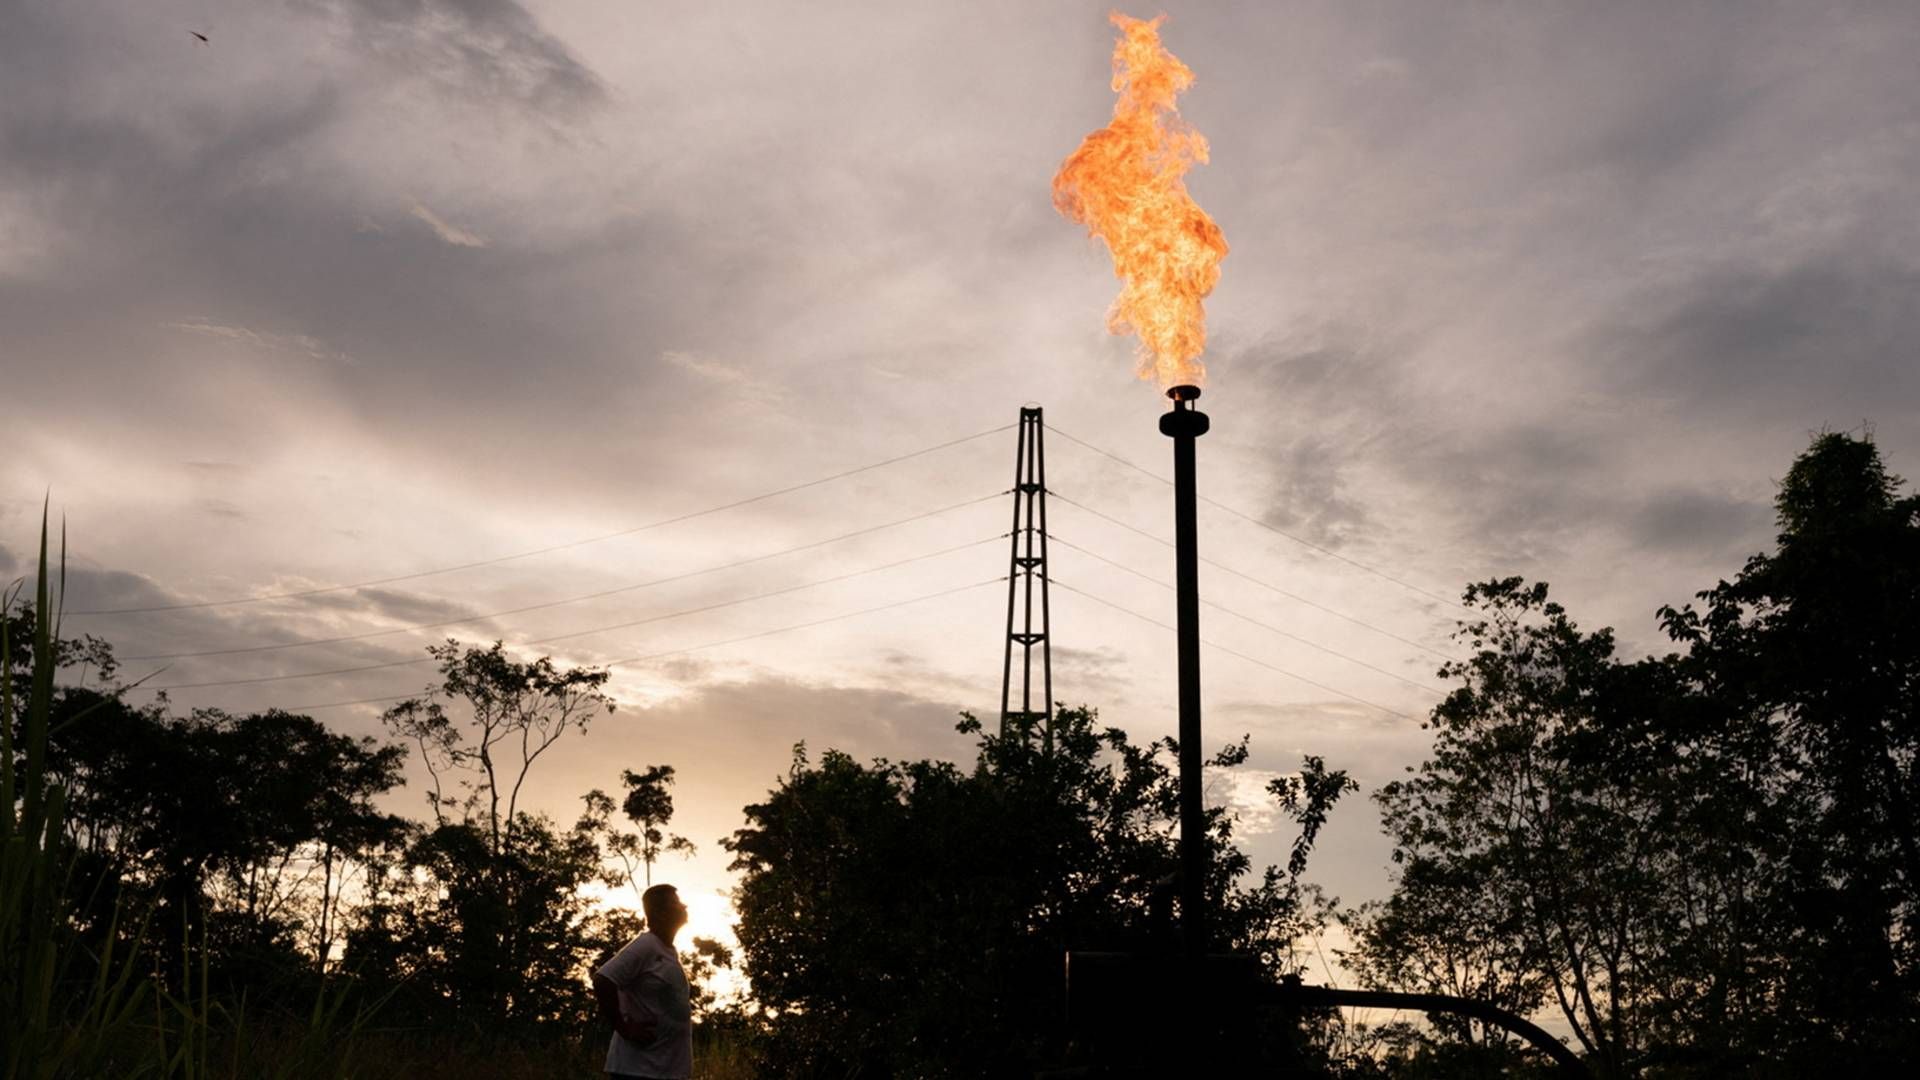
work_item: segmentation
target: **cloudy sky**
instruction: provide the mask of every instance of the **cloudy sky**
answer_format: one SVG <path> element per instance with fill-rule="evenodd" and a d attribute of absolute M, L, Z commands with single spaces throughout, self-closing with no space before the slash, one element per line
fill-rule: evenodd
<path fill-rule="evenodd" d="M 1171 634 L 1104 604 L 1170 620 L 1168 487 L 1067 437 L 1166 473 L 1160 399 L 1102 320 L 1115 287 L 1104 251 L 1050 208 L 1053 169 L 1111 109 L 1105 3 L 666 4 L 623 0 L 17 0 L 0 39 L 0 575 L 25 573 L 43 492 L 70 529 L 70 610 L 173 606 L 380 583 L 246 603 L 72 618 L 113 643 L 179 707 L 308 707 L 346 732 L 377 732 L 379 705 L 335 705 L 419 690 L 430 669 L 396 665 L 448 634 L 615 668 L 621 710 L 541 764 L 535 801 L 563 818 L 623 768 L 671 762 L 695 861 L 665 870 L 696 892 L 696 920 L 717 920 L 727 879 L 718 843 L 802 741 L 864 755 L 966 755 L 954 713 L 998 709 L 1009 471 L 1018 407 L 1045 406 L 1055 536 L 1058 693 L 1147 738 L 1172 730 Z M 1548 580 L 1587 625 L 1614 624 L 1631 651 L 1660 647 L 1651 612 L 1711 584 L 1769 541 L 1772 485 L 1814 430 L 1871 428 L 1896 471 L 1920 475 L 1919 11 L 1907 4 L 1349 2 L 1169 4 L 1164 40 L 1198 75 L 1182 109 L 1214 148 L 1189 185 L 1232 244 L 1210 312 L 1202 492 L 1243 513 L 1204 512 L 1204 572 L 1206 655 L 1209 742 L 1252 734 L 1254 780 L 1317 752 L 1373 788 L 1417 760 L 1458 593 L 1466 581 L 1514 573 Z M 1316 872 L 1346 901 L 1382 895 L 1388 872 L 1371 805 L 1355 799 L 1335 815 Z M 1284 848 L 1243 785 L 1216 781 L 1211 797 L 1248 803 L 1259 857 Z M 955 441 L 955 445 L 735 508 L 645 527 Z M 193 657 L 174 655 L 348 637 L 355 640 Z"/>

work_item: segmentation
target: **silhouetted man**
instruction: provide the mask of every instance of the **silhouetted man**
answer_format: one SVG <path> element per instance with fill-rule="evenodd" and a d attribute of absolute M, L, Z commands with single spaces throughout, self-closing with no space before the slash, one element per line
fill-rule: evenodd
<path fill-rule="evenodd" d="M 687 910 L 673 886 L 662 884 L 647 889 L 641 900 L 648 928 L 591 976 L 601 1014 L 612 1022 L 614 1030 L 605 1067 L 610 1077 L 620 1080 L 685 1080 L 691 1076 L 691 1026 L 689 985 L 672 944 L 675 934 L 687 921 Z"/>

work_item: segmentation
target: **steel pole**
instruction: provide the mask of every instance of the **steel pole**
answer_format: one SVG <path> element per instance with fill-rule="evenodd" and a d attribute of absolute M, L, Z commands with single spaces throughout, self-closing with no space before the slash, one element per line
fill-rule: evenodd
<path fill-rule="evenodd" d="M 1196 386 L 1178 386 L 1167 391 L 1175 406 L 1159 420 L 1160 431 L 1174 440 L 1174 476 L 1176 553 L 1179 773 L 1182 934 L 1187 955 L 1197 959 L 1207 954 L 1207 902 L 1205 891 L 1208 865 L 1202 795 L 1202 740 L 1197 533 L 1197 497 L 1195 475 L 1195 440 L 1209 430 L 1210 419 L 1191 405 L 1202 393 Z"/>

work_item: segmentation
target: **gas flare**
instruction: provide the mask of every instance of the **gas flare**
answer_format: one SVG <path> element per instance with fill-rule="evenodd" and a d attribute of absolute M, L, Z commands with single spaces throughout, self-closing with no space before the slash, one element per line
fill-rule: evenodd
<path fill-rule="evenodd" d="M 1219 280 L 1219 263 L 1228 250 L 1222 231 L 1189 195 L 1182 177 L 1195 164 L 1209 160 L 1206 139 L 1179 117 L 1175 98 L 1194 82 L 1193 71 L 1163 47 L 1157 31 L 1165 16 L 1140 21 L 1115 11 L 1109 18 L 1120 31 L 1113 56 L 1112 88 L 1119 95 L 1110 125 L 1087 136 L 1077 150 L 1065 160 L 1051 183 L 1055 207 L 1106 243 L 1123 286 L 1108 315 L 1109 331 L 1139 335 L 1139 373 L 1142 378 L 1157 377 L 1161 386 L 1200 385 L 1205 370 L 1198 360 L 1205 346 L 1204 301 Z"/>

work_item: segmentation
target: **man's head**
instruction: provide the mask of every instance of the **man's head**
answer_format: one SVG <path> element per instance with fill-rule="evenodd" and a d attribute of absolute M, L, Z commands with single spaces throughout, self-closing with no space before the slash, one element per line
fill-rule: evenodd
<path fill-rule="evenodd" d="M 674 886 L 665 883 L 648 888 L 642 895 L 642 905 L 649 931 L 668 937 L 687 922 L 687 909 L 680 899 Z"/>

